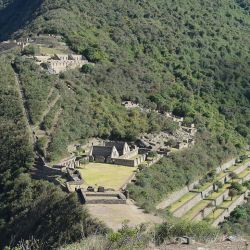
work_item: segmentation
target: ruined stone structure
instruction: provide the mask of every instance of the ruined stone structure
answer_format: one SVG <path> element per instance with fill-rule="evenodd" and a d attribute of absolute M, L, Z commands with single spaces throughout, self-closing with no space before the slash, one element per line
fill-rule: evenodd
<path fill-rule="evenodd" d="M 49 72 L 53 74 L 58 74 L 68 69 L 70 69 L 79 68 L 86 64 L 91 64 L 81 55 L 76 55 L 72 54 L 68 55 L 64 54 L 56 54 L 52 56 L 44 55 L 46 56 L 35 56 L 34 59 L 35 59 L 37 64 L 42 66 L 48 69 Z"/>
<path fill-rule="evenodd" d="M 125 101 L 123 103 L 122 101 L 122 105 L 126 108 L 128 109 L 139 108 L 140 106 L 140 105 L 131 101 Z"/>
<path fill-rule="evenodd" d="M 125 196 L 125 195 L 120 192 L 105 191 L 103 192 L 92 192 L 84 191 L 84 189 L 83 189 L 78 190 L 78 191 L 84 204 L 126 204 L 127 200 Z"/>
<path fill-rule="evenodd" d="M 60 168 L 64 168 L 66 169 L 68 168 L 73 169 L 80 166 L 80 162 L 76 160 L 76 158 L 77 157 L 73 156 L 72 157 L 65 159 L 62 161 L 54 165 L 54 167 Z"/>
<path fill-rule="evenodd" d="M 106 162 L 111 162 L 111 159 L 119 157 L 119 153 L 116 148 L 115 146 L 93 146 L 90 151 L 89 156 L 90 154 L 90 160 L 91 158 L 92 157 L 94 161 L 103 163 Z"/>
<path fill-rule="evenodd" d="M 65 169 L 67 170 L 68 178 L 69 176 L 70 181 L 66 182 L 66 186 L 69 192 L 73 192 L 81 188 L 84 183 L 84 181 L 81 176 L 81 175 L 78 170 L 74 170 L 69 168 Z"/>
<path fill-rule="evenodd" d="M 17 47 L 21 48 L 22 50 L 27 46 L 30 44 L 31 41 L 28 37 L 27 39 L 13 40 L 8 40 L 1 43 L 0 44 L 0 51 L 2 50 L 6 50 L 11 49 Z"/>
<path fill-rule="evenodd" d="M 146 160 L 146 155 L 140 155 L 139 153 L 139 149 L 135 146 L 132 150 L 126 142 L 106 142 L 104 146 L 92 146 L 91 151 L 90 149 L 89 156 L 90 160 L 98 162 L 115 164 L 118 165 L 123 165 L 133 167 L 137 166 Z"/>

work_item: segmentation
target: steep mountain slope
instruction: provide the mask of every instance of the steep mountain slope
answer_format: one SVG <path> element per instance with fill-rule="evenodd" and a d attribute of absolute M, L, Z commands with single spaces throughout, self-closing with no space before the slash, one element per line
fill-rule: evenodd
<path fill-rule="evenodd" d="M 2 58 L 0 80 L 1 88 L 0 97 L 4 106 L 0 111 L 1 126 L 1 177 L 0 182 L 1 194 L 1 204 L 7 205 L 0 208 L 0 230 L 8 232 L 7 240 L 11 239 L 10 231 L 19 221 L 18 208 L 6 216 L 6 212 L 17 198 L 11 190 L 18 191 L 19 183 L 23 188 L 21 194 L 24 198 L 21 208 L 32 212 L 32 203 L 39 198 L 39 192 L 25 196 L 27 190 L 31 190 L 39 185 L 22 176 L 14 189 L 14 181 L 22 172 L 27 172 L 33 161 L 32 149 L 23 126 L 20 104 L 13 82 L 14 76 L 11 68 L 14 67 L 23 87 L 31 122 L 34 127 L 49 132 L 46 140 L 39 140 L 40 147 L 49 160 L 56 160 L 63 156 L 69 143 L 95 136 L 132 140 L 141 132 L 159 131 L 161 129 L 173 129 L 171 124 L 158 118 L 153 114 L 148 115 L 135 111 L 128 112 L 121 105 L 121 99 L 130 99 L 138 101 L 143 105 L 165 111 L 171 111 L 177 115 L 185 116 L 185 123 L 189 124 L 194 122 L 199 129 L 198 145 L 191 151 L 177 155 L 172 159 L 166 159 L 139 179 L 138 188 L 132 187 L 137 197 L 144 191 L 144 196 L 140 202 L 141 206 L 150 197 L 162 198 L 155 192 L 165 183 L 170 183 L 168 187 L 162 189 L 163 194 L 171 191 L 171 177 L 180 176 L 178 185 L 182 185 L 234 154 L 249 141 L 250 125 L 250 44 L 249 0 L 179 0 L 175 1 L 167 0 L 144 1 L 102 0 L 34 0 L 0 0 L 0 41 L 13 37 L 25 37 L 40 33 L 61 34 L 66 42 L 75 52 L 80 53 L 96 64 L 91 72 L 85 73 L 80 70 L 71 70 L 58 76 L 49 75 L 36 66 L 32 60 L 22 58 L 19 51 L 13 51 Z M 62 193 L 49 187 L 50 192 L 61 197 Z M 20 235 L 28 238 L 33 231 L 27 227 L 26 235 Z M 42 189 L 42 193 L 46 193 L 46 184 Z M 86 218 L 85 214 L 81 214 L 82 222 Z M 17 220 L 10 224 L 15 215 Z M 74 240 L 69 236 L 69 242 Z M 18 149 L 16 154 L 13 149 Z"/>

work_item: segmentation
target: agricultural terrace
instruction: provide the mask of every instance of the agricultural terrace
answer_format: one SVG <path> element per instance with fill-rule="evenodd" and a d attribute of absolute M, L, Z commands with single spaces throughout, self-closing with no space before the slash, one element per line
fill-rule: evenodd
<path fill-rule="evenodd" d="M 91 186 L 95 187 L 102 186 L 106 188 L 111 188 L 117 190 L 118 190 L 130 179 L 137 169 L 137 168 L 133 167 L 121 166 L 111 164 L 95 163 L 90 163 L 85 165 L 81 165 L 81 166 L 79 170 L 82 177 L 84 181 L 84 187 Z"/>

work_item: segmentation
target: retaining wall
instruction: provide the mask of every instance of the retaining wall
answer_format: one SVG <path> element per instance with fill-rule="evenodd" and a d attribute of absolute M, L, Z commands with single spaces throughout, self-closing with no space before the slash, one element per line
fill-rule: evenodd
<path fill-rule="evenodd" d="M 195 185 L 199 184 L 199 180 L 194 182 L 188 186 L 183 187 L 182 189 L 172 193 L 172 194 L 169 195 L 167 199 L 158 204 L 157 209 L 163 209 L 169 206 L 180 199 L 180 198 L 194 188 Z M 220 167 L 216 168 L 216 172 L 219 173 L 223 171 L 232 166 L 236 162 L 236 158 L 235 158 L 221 165 Z M 211 185 L 205 190 L 201 192 L 203 197 L 205 197 L 209 192 L 213 190 L 213 185 Z M 223 183 L 225 183 L 225 181 L 229 181 L 231 179 L 229 175 L 231 173 L 228 173 L 228 174 L 219 180 L 220 181 Z M 244 170 L 247 167 L 245 166 L 241 168 Z M 248 162 L 247 165 L 250 165 L 250 162 Z M 240 173 L 242 171 L 241 169 Z M 249 178 L 250 180 L 250 175 Z"/>
<path fill-rule="evenodd" d="M 207 196 L 209 196 L 211 192 L 212 191 L 214 190 L 213 184 L 210 185 L 210 186 L 201 192 L 201 195 L 204 200 Z"/>
<path fill-rule="evenodd" d="M 238 206 L 241 205 L 246 202 L 245 198 L 248 193 L 248 191 L 243 194 L 236 200 L 227 208 L 225 208 L 225 211 L 217 218 L 213 221 L 212 225 L 214 226 L 218 226 L 219 224 L 220 223 L 224 221 L 225 217 L 229 217 L 231 212 Z"/>
<path fill-rule="evenodd" d="M 245 182 L 250 180 L 250 172 L 248 175 L 243 178 L 242 177 L 242 182 Z"/>
<path fill-rule="evenodd" d="M 223 202 L 225 198 L 226 200 L 228 198 L 229 190 L 230 189 L 226 189 L 220 196 L 215 199 L 214 198 L 215 206 L 217 206 Z"/>
<path fill-rule="evenodd" d="M 235 158 L 233 159 L 232 159 L 227 162 L 216 168 L 216 173 L 219 173 L 225 170 L 231 166 L 235 164 L 236 160 L 236 158 Z"/>
<path fill-rule="evenodd" d="M 169 195 L 168 198 L 159 204 L 158 205 L 156 208 L 159 209 L 163 209 L 168 206 L 177 201 L 184 195 L 190 191 L 188 190 L 194 189 L 192 188 L 200 182 L 198 181 L 196 181 L 194 182 L 188 186 L 185 186 L 180 190 L 174 192 Z"/>
<path fill-rule="evenodd" d="M 176 209 L 173 213 L 174 216 L 179 217 L 183 216 L 184 214 L 194 206 L 200 201 L 202 200 L 202 197 L 200 193 L 197 193 L 197 195 L 193 197 L 193 198 L 189 200 L 180 207 Z"/>
<path fill-rule="evenodd" d="M 197 221 L 201 221 L 203 219 L 213 211 L 214 207 L 215 206 L 210 206 L 212 207 L 207 207 L 203 209 L 204 210 L 198 212 L 192 219 L 192 220 Z"/>
<path fill-rule="evenodd" d="M 233 173 L 238 174 L 243 171 L 249 166 L 250 166 L 250 162 L 247 162 L 245 163 L 241 166 L 232 172 L 235 172 Z"/>

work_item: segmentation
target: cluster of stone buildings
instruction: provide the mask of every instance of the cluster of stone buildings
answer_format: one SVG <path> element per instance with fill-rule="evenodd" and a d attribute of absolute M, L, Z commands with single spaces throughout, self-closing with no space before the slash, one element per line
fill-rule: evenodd
<path fill-rule="evenodd" d="M 58 74 L 68 69 L 80 68 L 81 67 L 86 64 L 90 64 L 82 55 L 78 55 L 70 54 L 69 55 L 65 54 L 54 54 L 53 56 L 47 55 L 38 56 L 34 56 L 35 62 L 39 65 L 46 69 L 52 74 Z"/>
<path fill-rule="evenodd" d="M 8 50 L 13 48 L 18 47 L 22 49 L 23 49 L 27 46 L 31 44 L 30 43 L 33 41 L 29 38 L 25 38 L 27 39 L 11 40 L 9 40 L 1 42 L 0 45 L 0 51 Z"/>
<path fill-rule="evenodd" d="M 136 146 L 131 147 L 125 142 L 106 142 L 104 145 L 92 146 L 89 153 L 89 160 L 101 163 L 107 163 L 111 164 L 122 165 L 131 167 L 135 167 L 137 166 L 146 160 L 146 154 L 139 154 L 139 148 Z"/>
<path fill-rule="evenodd" d="M 195 144 L 195 135 L 197 131 L 194 124 L 191 124 L 190 127 L 183 126 L 184 117 L 178 117 L 174 115 L 170 112 L 166 112 L 162 113 L 157 110 L 151 110 L 143 107 L 139 104 L 132 101 L 127 100 L 122 102 L 122 105 L 127 109 L 131 109 L 138 108 L 141 112 L 145 112 L 147 113 L 151 112 L 155 112 L 177 123 L 179 127 L 174 135 L 171 135 L 166 132 L 161 132 L 157 134 L 142 135 L 139 139 L 139 144 L 143 147 L 156 151 L 160 153 L 168 153 L 172 147 L 180 150 L 191 147 Z M 169 145 L 169 140 L 174 141 L 174 145 Z"/>

